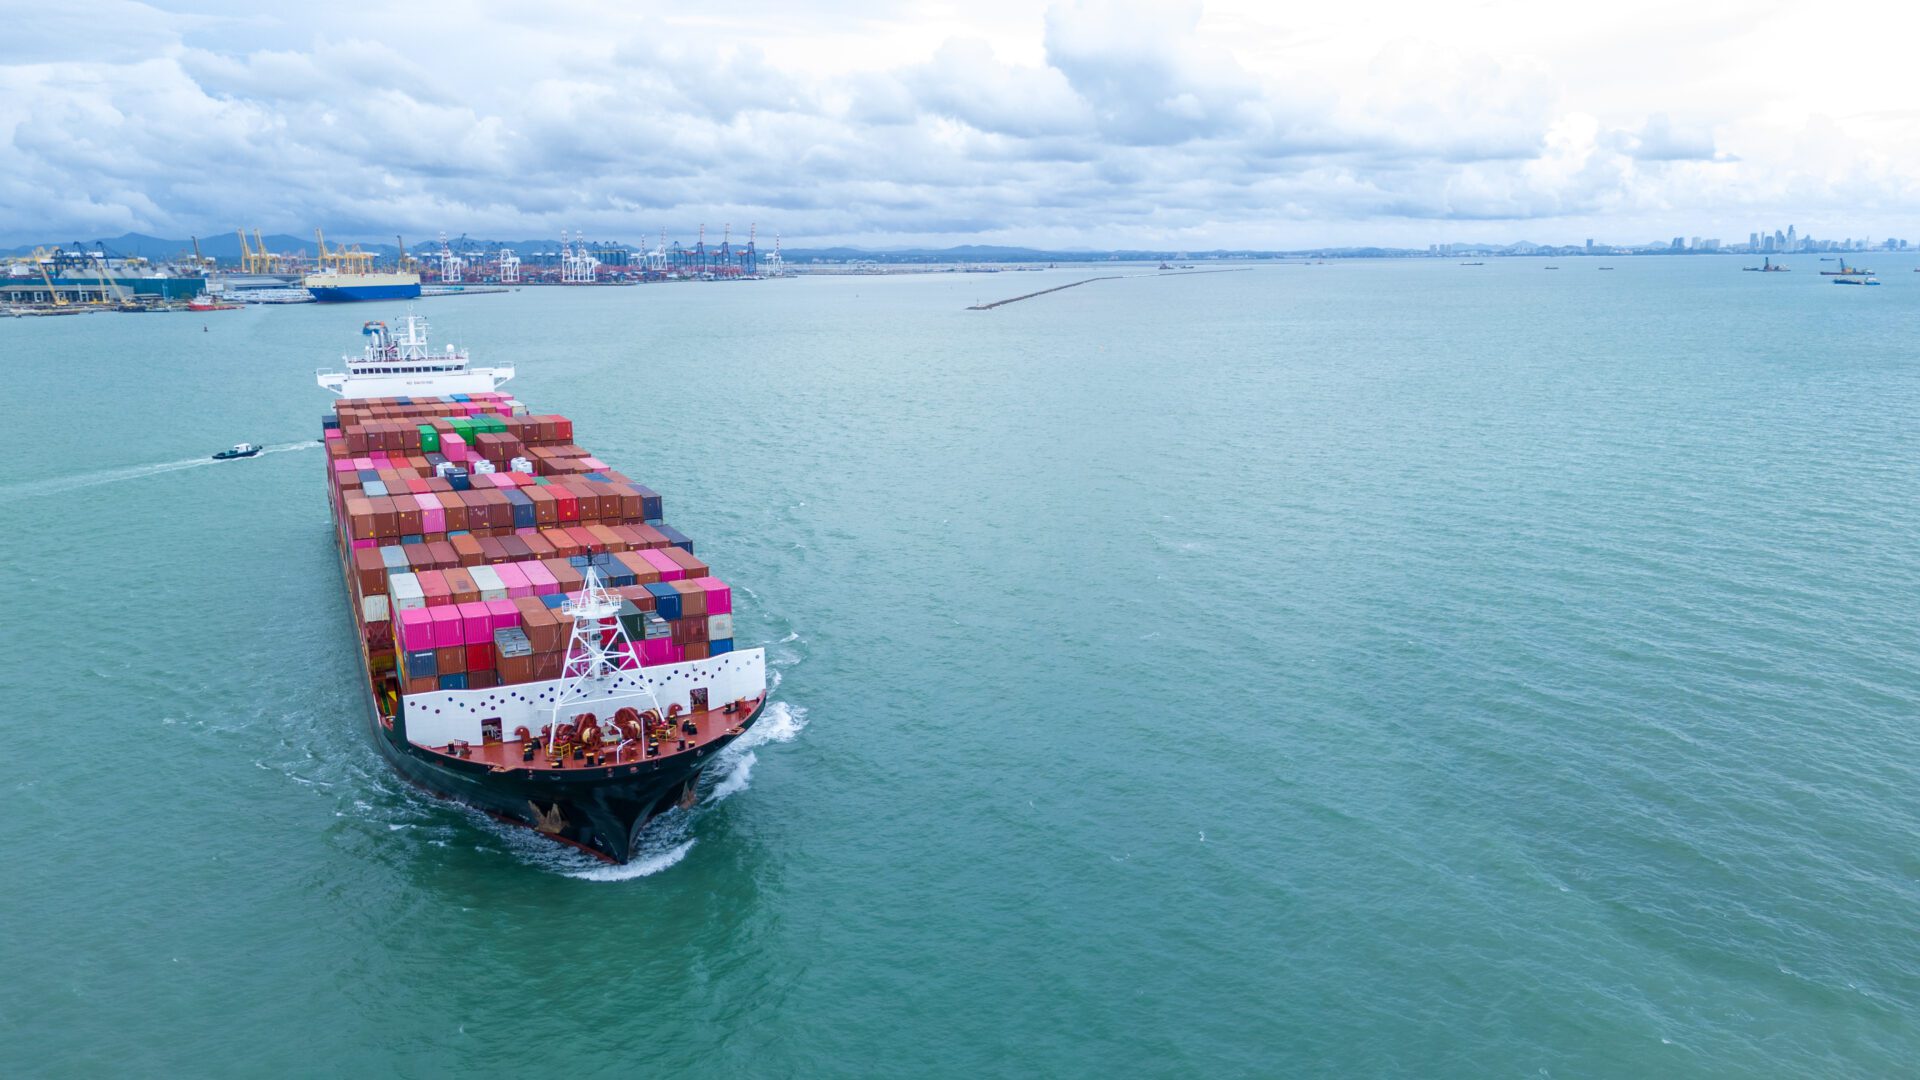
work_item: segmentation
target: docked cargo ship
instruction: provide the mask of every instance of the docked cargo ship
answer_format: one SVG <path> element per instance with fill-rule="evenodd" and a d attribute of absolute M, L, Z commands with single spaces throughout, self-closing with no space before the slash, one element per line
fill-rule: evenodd
<path fill-rule="evenodd" d="M 301 281 L 316 302 L 348 302 L 418 298 L 421 294 L 421 278 L 416 272 L 344 272 L 329 268 L 306 275 Z"/>
<path fill-rule="evenodd" d="M 670 807 L 691 805 L 703 767 L 756 721 L 767 698 L 764 650 L 734 648 L 731 588 L 696 556 L 693 541 L 664 521 L 661 497 L 578 447 L 566 417 L 535 413 L 499 388 L 514 376 L 513 367 L 474 367 L 463 350 L 430 350 L 425 320 L 409 314 L 398 332 L 377 321 L 364 325 L 364 351 L 316 380 L 338 398 L 323 424 L 333 525 L 362 659 L 372 740 L 392 766 L 419 786 L 616 862 L 628 861 L 644 823 Z"/>

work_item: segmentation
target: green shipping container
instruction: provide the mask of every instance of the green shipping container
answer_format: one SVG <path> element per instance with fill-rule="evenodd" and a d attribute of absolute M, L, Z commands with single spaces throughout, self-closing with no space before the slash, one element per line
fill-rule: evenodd
<path fill-rule="evenodd" d="M 438 453 L 440 449 L 439 432 L 429 425 L 419 425 L 418 429 L 420 433 L 421 447 L 424 453 Z"/>

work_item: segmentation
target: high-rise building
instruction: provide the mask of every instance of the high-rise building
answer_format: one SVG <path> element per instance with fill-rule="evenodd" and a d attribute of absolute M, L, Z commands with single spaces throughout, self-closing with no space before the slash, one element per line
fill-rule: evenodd
<path fill-rule="evenodd" d="M 1760 249 L 1760 235 L 1756 232 L 1751 232 L 1749 238 L 1749 247 L 1754 250 Z"/>
<path fill-rule="evenodd" d="M 1787 231 L 1786 238 L 1786 250 L 1790 252 L 1795 250 L 1796 246 L 1795 226 L 1790 225 Z"/>
<path fill-rule="evenodd" d="M 1685 237 L 1674 237 L 1671 242 L 1670 249 L 1676 251 L 1685 250 Z"/>
<path fill-rule="evenodd" d="M 1586 238 L 1584 247 L 1587 253 L 1592 253 L 1594 246 L 1594 240 L 1591 238 Z"/>

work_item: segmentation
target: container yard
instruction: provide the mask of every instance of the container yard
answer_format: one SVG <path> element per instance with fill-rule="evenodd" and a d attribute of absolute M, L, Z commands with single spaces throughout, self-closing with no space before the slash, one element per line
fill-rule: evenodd
<path fill-rule="evenodd" d="M 279 236 L 273 251 L 259 229 L 236 231 L 237 255 L 204 254 L 199 238 L 190 238 L 175 255 L 162 259 L 117 254 L 103 242 L 39 248 L 0 259 L 0 314 L 15 316 L 201 310 L 216 300 L 249 305 L 369 301 L 484 294 L 529 286 L 618 286 L 689 281 L 740 281 L 787 275 L 776 237 L 773 252 L 761 253 L 752 227 L 744 244 L 733 242 L 730 227 L 723 227 L 718 243 L 710 242 L 703 225 L 691 242 L 669 241 L 663 230 L 653 245 L 594 240 L 563 230 L 559 243 L 537 242 L 522 257 L 513 246 L 440 237 L 429 249 L 410 253 L 402 236 L 372 252 L 355 245 L 329 244 L 319 229 L 310 245 Z"/>
<path fill-rule="evenodd" d="M 635 832 L 653 815 L 690 797 L 705 761 L 751 725 L 766 695 L 763 651 L 735 649 L 732 590 L 697 554 L 694 542 L 666 521 L 662 497 L 575 443 L 574 423 L 563 415 L 537 413 L 498 390 L 419 396 L 360 396 L 400 380 L 446 388 L 504 383 L 513 368 L 471 368 L 464 353 L 428 351 L 424 321 L 411 314 L 397 337 L 381 323 L 367 323 L 365 354 L 341 373 L 321 373 L 319 384 L 342 397 L 322 422 L 329 498 L 353 622 L 365 658 L 375 741 L 397 769 L 418 783 L 617 862 L 629 857 Z"/>

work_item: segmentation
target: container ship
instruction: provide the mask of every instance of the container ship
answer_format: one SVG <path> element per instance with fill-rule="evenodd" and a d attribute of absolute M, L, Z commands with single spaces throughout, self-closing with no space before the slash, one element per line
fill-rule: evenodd
<path fill-rule="evenodd" d="M 301 281 L 316 302 L 349 302 L 379 300 L 413 299 L 421 296 L 421 280 L 419 274 L 411 271 L 395 272 L 343 272 L 331 268 L 307 274 Z"/>
<path fill-rule="evenodd" d="M 474 367 L 463 350 L 431 351 L 425 321 L 410 313 L 395 332 L 379 321 L 365 324 L 363 354 L 315 377 L 337 399 L 322 423 L 332 521 L 361 658 L 371 737 L 385 759 L 416 785 L 614 862 L 627 862 L 646 821 L 671 807 L 691 805 L 703 767 L 756 721 L 767 698 L 764 649 L 735 649 L 731 589 L 696 556 L 693 541 L 664 521 L 661 496 L 578 447 L 567 417 L 533 413 L 499 388 L 515 375 L 512 366 Z"/>

